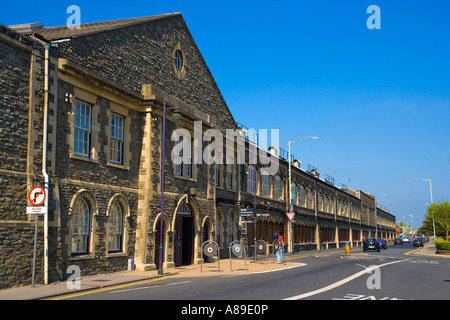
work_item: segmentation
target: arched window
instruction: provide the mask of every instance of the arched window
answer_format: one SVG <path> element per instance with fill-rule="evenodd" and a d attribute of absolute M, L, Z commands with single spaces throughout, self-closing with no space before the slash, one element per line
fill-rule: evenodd
<path fill-rule="evenodd" d="M 178 209 L 177 214 L 184 214 L 191 215 L 191 211 L 187 204 L 186 203 L 182 203 L 182 205 L 181 203 Z"/>
<path fill-rule="evenodd" d="M 72 224 L 73 228 L 72 237 L 72 255 L 89 254 L 90 231 L 90 227 L 91 215 L 89 206 L 86 200 L 80 197 L 75 201 L 72 211 Z"/>
<path fill-rule="evenodd" d="M 247 191 L 250 193 L 254 193 L 256 189 L 256 171 L 254 166 L 249 166 L 248 169 L 248 174 L 247 176 L 248 180 Z"/>
<path fill-rule="evenodd" d="M 305 189 L 302 184 L 300 187 L 299 194 L 300 192 L 300 197 L 299 202 L 300 200 L 300 206 L 306 206 L 306 198 Z"/>
<path fill-rule="evenodd" d="M 274 179 L 275 185 L 275 199 L 280 199 L 282 198 L 282 194 L 281 179 L 279 176 L 275 176 L 275 181 Z"/>
<path fill-rule="evenodd" d="M 270 196 L 270 183 L 269 176 L 267 175 L 262 175 L 262 185 L 263 189 L 262 190 L 263 196 L 268 197 Z"/>
<path fill-rule="evenodd" d="M 323 197 L 321 193 L 318 193 L 318 209 L 319 211 L 323 211 Z"/>
<path fill-rule="evenodd" d="M 296 187 L 295 183 L 292 183 L 291 186 L 291 203 L 293 204 L 297 204 L 297 200 Z"/>
<path fill-rule="evenodd" d="M 312 189 L 308 188 L 307 193 L 307 199 L 308 203 L 307 207 L 311 209 L 314 209 L 314 197 Z"/>
<path fill-rule="evenodd" d="M 183 65 L 183 56 L 181 51 L 180 50 L 176 50 L 175 54 L 175 58 L 174 61 L 175 67 L 178 72 L 181 72 Z"/>
<path fill-rule="evenodd" d="M 122 251 L 123 237 L 123 211 L 121 206 L 118 201 L 114 201 L 110 209 L 108 223 L 109 221 L 109 233 L 108 252 L 117 252 Z"/>
<path fill-rule="evenodd" d="M 326 211 L 327 213 L 331 213 L 331 199 L 327 194 L 326 199 Z"/>

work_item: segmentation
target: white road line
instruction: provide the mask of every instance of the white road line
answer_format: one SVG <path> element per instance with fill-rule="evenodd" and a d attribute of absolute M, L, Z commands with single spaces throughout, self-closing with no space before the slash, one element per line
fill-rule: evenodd
<path fill-rule="evenodd" d="M 395 261 L 376 266 L 371 267 L 373 268 L 368 268 L 355 274 L 350 276 L 335 283 L 320 289 L 309 292 L 295 296 L 283 299 L 284 300 L 299 300 L 305 298 L 325 292 L 334 289 L 347 283 L 361 276 L 366 274 L 370 271 L 374 270 L 374 268 L 380 268 L 388 265 L 407 261 L 412 259 L 407 259 L 403 260 Z"/>
<path fill-rule="evenodd" d="M 181 281 L 183 282 L 179 282 L 171 283 L 163 285 L 159 285 L 143 287 L 134 288 L 119 290 L 109 292 L 111 293 L 120 293 L 130 291 L 134 291 L 146 289 L 160 287 L 165 286 L 169 286 L 183 284 L 191 282 L 192 281 Z"/>
<path fill-rule="evenodd" d="M 305 263 L 298 263 L 298 264 L 293 266 L 280 269 L 263 271 L 250 273 L 243 274 L 239 274 L 231 275 L 221 276 L 221 278 L 225 278 L 243 276 L 257 274 L 267 273 L 281 271 L 295 268 L 303 266 L 307 266 L 306 265 Z"/>

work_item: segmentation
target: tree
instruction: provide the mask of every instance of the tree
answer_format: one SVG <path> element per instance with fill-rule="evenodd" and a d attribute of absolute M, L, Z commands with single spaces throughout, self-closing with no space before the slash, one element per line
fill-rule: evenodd
<path fill-rule="evenodd" d="M 447 240 L 449 239 L 450 227 L 450 204 L 447 200 L 446 202 L 434 203 L 428 206 L 427 213 L 427 220 L 431 222 L 434 218 L 436 229 L 436 233 L 439 234 L 445 235 Z"/>

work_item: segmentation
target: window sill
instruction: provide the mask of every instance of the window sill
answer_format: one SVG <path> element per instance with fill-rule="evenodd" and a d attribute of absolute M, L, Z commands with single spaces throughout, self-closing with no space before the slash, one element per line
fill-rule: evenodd
<path fill-rule="evenodd" d="M 106 258 L 111 258 L 124 257 L 128 257 L 128 253 L 124 252 L 108 252 L 106 256 Z"/>
<path fill-rule="evenodd" d="M 87 254 L 83 255 L 79 255 L 69 256 L 69 261 L 78 261 L 85 260 L 94 259 L 94 254 Z"/>
<path fill-rule="evenodd" d="M 179 179 L 193 182 L 197 182 L 197 179 L 189 177 L 182 176 L 176 175 L 175 174 L 175 178 Z"/>
<path fill-rule="evenodd" d="M 108 161 L 107 166 L 120 169 L 130 171 L 130 167 L 126 165 L 120 164 L 115 163 L 111 162 Z"/>
<path fill-rule="evenodd" d="M 69 158 L 88 162 L 96 164 L 99 164 L 100 162 L 98 160 L 87 157 L 74 154 L 70 154 Z"/>

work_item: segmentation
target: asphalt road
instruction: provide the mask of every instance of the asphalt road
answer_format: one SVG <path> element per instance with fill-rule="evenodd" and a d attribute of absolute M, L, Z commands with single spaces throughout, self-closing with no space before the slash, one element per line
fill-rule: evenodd
<path fill-rule="evenodd" d="M 71 297 L 70 300 L 167 300 L 210 301 L 214 300 L 245 301 L 294 300 L 450 300 L 450 259 L 408 255 L 404 254 L 414 249 L 412 244 L 392 246 L 379 252 L 364 252 L 353 249 L 350 256 L 343 256 L 342 252 L 330 254 L 318 251 L 302 257 L 288 260 L 305 263 L 305 266 L 278 271 L 246 275 L 191 278 L 175 278 L 158 280 L 144 285 L 128 286 L 124 288 L 113 288 L 100 292 Z"/>

